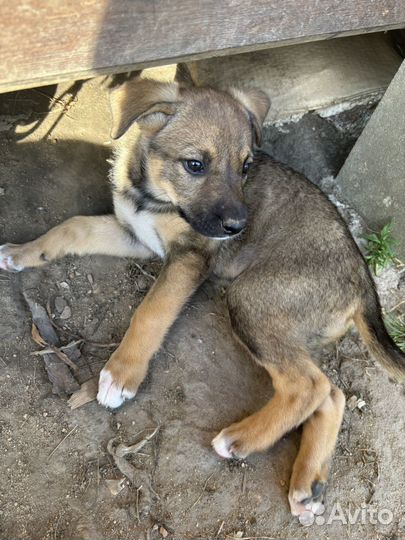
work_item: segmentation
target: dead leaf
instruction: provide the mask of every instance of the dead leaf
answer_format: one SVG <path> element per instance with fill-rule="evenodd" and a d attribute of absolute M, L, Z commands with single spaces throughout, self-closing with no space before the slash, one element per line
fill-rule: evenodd
<path fill-rule="evenodd" d="M 40 346 L 44 348 L 47 344 L 41 336 L 35 324 L 33 323 L 32 322 L 31 336 L 34 342 Z"/>
<path fill-rule="evenodd" d="M 109 479 L 105 480 L 105 482 L 112 496 L 114 496 L 114 497 L 120 493 L 124 487 L 125 478 L 123 477 L 119 479 Z"/>
<path fill-rule="evenodd" d="M 94 377 L 81 385 L 80 389 L 73 393 L 68 401 L 69 407 L 73 410 L 82 406 L 96 399 L 98 388 L 98 377 Z"/>

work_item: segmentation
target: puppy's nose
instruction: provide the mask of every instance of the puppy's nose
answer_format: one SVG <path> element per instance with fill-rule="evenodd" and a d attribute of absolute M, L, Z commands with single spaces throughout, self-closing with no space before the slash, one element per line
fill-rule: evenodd
<path fill-rule="evenodd" d="M 222 226 L 225 232 L 229 235 L 234 235 L 240 233 L 245 227 L 248 219 L 244 218 L 237 219 L 231 218 L 226 218 L 222 220 Z"/>

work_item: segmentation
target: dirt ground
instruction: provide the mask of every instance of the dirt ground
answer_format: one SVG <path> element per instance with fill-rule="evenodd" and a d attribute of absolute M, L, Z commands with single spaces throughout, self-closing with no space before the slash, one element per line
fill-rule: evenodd
<path fill-rule="evenodd" d="M 369 357 L 355 334 L 344 339 L 338 346 L 319 355 L 322 367 L 343 390 L 353 407 L 347 407 L 328 488 L 326 513 L 310 527 L 304 528 L 289 513 L 287 499 L 288 483 L 299 440 L 298 431 L 286 436 L 269 451 L 241 462 L 221 460 L 210 447 L 211 438 L 223 427 L 260 407 L 271 397 L 272 387 L 264 372 L 243 355 L 231 339 L 220 291 L 208 283 L 192 298 L 153 361 L 152 368 L 135 401 L 112 413 L 92 402 L 72 412 L 65 399 L 53 395 L 41 356 L 30 355 L 39 347 L 31 340 L 31 315 L 22 295 L 23 291 L 36 296 L 44 307 L 48 302 L 63 344 L 82 337 L 80 365 L 81 378 L 89 378 L 100 370 L 113 348 L 95 346 L 91 343 L 112 344 L 120 340 L 134 310 L 159 271 L 158 261 L 139 268 L 136 261 L 93 256 L 80 259 L 69 257 L 47 267 L 12 275 L 0 273 L 1 309 L 0 324 L 0 456 L 0 534 L 2 539 L 132 538 L 283 538 L 352 539 L 403 538 L 405 534 L 405 463 L 404 394 Z M 111 204 L 107 179 L 109 148 L 109 115 L 106 98 L 96 79 L 81 85 L 52 87 L 0 96 L 0 242 L 24 242 L 37 236 L 71 215 L 107 212 Z M 137 472 L 135 484 L 124 481 L 121 492 L 115 494 L 116 483 L 108 481 L 123 478 L 106 449 L 111 438 L 130 445 L 159 425 L 159 433 L 136 455 L 129 458 Z M 382 301 L 388 310 L 405 297 L 395 280 L 386 289 Z M 62 319 L 59 306 L 70 306 Z"/>

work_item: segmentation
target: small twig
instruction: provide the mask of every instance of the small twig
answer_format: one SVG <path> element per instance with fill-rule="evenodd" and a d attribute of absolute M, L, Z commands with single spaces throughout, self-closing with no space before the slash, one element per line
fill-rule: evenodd
<path fill-rule="evenodd" d="M 189 509 L 189 511 L 199 502 L 204 494 L 206 488 L 209 481 L 214 475 L 218 471 L 214 471 L 206 480 L 204 484 L 201 492 L 199 496 L 192 505 Z"/>
<path fill-rule="evenodd" d="M 106 348 L 117 347 L 121 344 L 119 343 L 103 343 L 91 342 L 83 339 L 85 345 L 93 347 L 102 348 Z"/>
<path fill-rule="evenodd" d="M 78 369 L 78 366 L 64 353 L 58 348 L 48 344 L 48 346 L 55 355 L 61 360 L 75 371 Z"/>
<path fill-rule="evenodd" d="M 136 489 L 136 502 L 135 500 L 136 506 L 136 517 L 139 524 L 140 522 L 139 505 L 139 495 L 141 488 L 142 490 L 142 485 L 141 485 L 137 488 Z"/>
<path fill-rule="evenodd" d="M 403 300 L 397 304 L 392 308 L 391 309 L 386 311 L 386 313 L 390 313 L 394 311 L 403 304 L 405 303 L 405 300 Z"/>
<path fill-rule="evenodd" d="M 49 455 L 48 458 L 49 460 L 52 456 L 56 451 L 69 436 L 73 434 L 73 432 L 77 429 L 78 425 L 75 426 L 75 427 L 70 430 L 67 434 L 58 444 L 52 451 Z"/>
<path fill-rule="evenodd" d="M 100 477 L 100 459 L 98 455 L 97 457 L 97 474 L 96 476 L 97 480 L 97 484 L 96 501 L 97 501 L 99 497 L 99 493 Z"/>
<path fill-rule="evenodd" d="M 216 534 L 217 538 L 219 536 L 223 529 L 225 522 L 226 521 L 222 521 L 222 522 Z"/>
<path fill-rule="evenodd" d="M 243 474 L 242 481 L 242 488 L 241 486 L 242 495 L 246 494 L 245 493 L 246 487 L 246 469 L 245 469 Z"/>
<path fill-rule="evenodd" d="M 134 263 L 134 266 L 144 275 L 150 278 L 155 281 L 156 281 L 156 276 L 153 275 L 148 272 L 141 267 L 138 263 Z"/>
<path fill-rule="evenodd" d="M 278 540 L 278 539 L 274 537 L 260 536 L 250 536 L 238 537 L 234 535 L 225 535 L 225 539 L 226 538 L 230 540 Z"/>
<path fill-rule="evenodd" d="M 84 339 L 80 339 L 63 346 L 60 346 L 58 349 L 61 351 L 71 348 L 79 344 L 84 342 Z M 53 353 L 54 351 L 53 349 L 49 348 L 47 349 L 43 349 L 39 351 L 34 351 L 29 354 L 33 356 L 38 356 L 46 354 Z"/>

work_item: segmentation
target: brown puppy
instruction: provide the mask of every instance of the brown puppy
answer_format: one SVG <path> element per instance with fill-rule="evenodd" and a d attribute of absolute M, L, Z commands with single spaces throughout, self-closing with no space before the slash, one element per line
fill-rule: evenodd
<path fill-rule="evenodd" d="M 263 409 L 223 430 L 213 441 L 214 449 L 223 457 L 244 457 L 253 452 L 265 450 L 291 429 L 303 423 L 302 443 L 292 473 L 289 498 L 292 514 L 315 511 L 325 483 L 344 408 L 344 396 L 313 363 L 310 353 L 315 344 L 338 339 L 354 321 L 371 352 L 397 380 L 403 381 L 405 372 L 405 356 L 397 349 L 384 328 L 378 299 L 368 269 L 347 228 L 330 202 L 317 188 L 300 175 L 260 154 L 253 158 L 253 145 L 260 143 L 261 127 L 269 106 L 266 96 L 258 90 L 220 92 L 209 88 L 182 87 L 177 83 L 163 83 L 137 78 L 112 92 L 113 137 L 118 138 L 111 178 L 113 186 L 115 216 L 74 217 L 34 241 L 18 246 L 6 244 L 0 248 L 0 268 L 13 271 L 38 266 L 69 253 L 78 254 L 99 253 L 144 259 L 158 255 L 165 261 L 159 278 L 135 313 L 121 344 L 100 374 L 98 401 L 108 407 L 119 407 L 126 399 L 134 397 L 147 372 L 149 362 L 190 295 L 211 274 L 228 279 L 227 303 L 234 335 L 253 358 L 265 368 L 273 380 L 275 395 Z"/>

